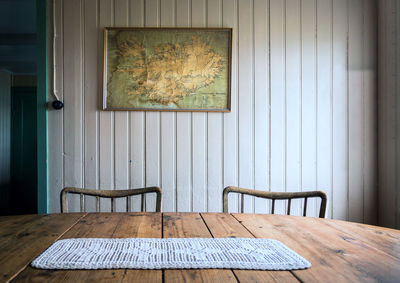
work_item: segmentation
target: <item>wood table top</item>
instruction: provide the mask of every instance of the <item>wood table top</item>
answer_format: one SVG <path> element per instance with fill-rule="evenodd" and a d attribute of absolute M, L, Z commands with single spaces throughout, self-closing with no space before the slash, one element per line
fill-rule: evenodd
<path fill-rule="evenodd" d="M 86 282 L 212 282 L 268 282 L 272 281 L 295 282 L 400 282 L 400 231 L 386 228 L 334 220 L 280 215 L 201 213 L 70 213 L 64 214 L 11 216 L 0 217 L 0 282 L 16 281 L 39 282 L 58 282 L 63 281 Z M 71 238 L 133 238 L 137 237 L 152 238 L 221 237 L 246 237 L 269 238 L 279 240 L 312 263 L 311 269 L 290 271 L 270 271 L 214 269 L 168 270 L 139 270 L 129 269 L 107 270 L 40 270 L 29 266 L 31 261 L 58 239 Z"/>

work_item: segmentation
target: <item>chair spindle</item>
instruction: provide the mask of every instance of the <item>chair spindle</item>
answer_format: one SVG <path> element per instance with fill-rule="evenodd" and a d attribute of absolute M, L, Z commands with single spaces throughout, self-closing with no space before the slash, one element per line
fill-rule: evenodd
<path fill-rule="evenodd" d="M 307 206 L 307 199 L 309 198 L 305 197 L 304 201 L 304 205 L 303 216 L 306 216 Z"/>
<path fill-rule="evenodd" d="M 82 193 L 80 195 L 80 212 L 83 212 L 84 210 L 84 197 Z"/>
<path fill-rule="evenodd" d="M 96 212 L 100 212 L 100 199 L 97 195 L 96 198 Z"/>
<path fill-rule="evenodd" d="M 115 205 L 114 198 L 111 198 L 111 212 L 115 212 Z"/>
<path fill-rule="evenodd" d="M 131 211 L 131 199 L 128 195 L 126 198 L 126 211 L 129 212 Z"/>
<path fill-rule="evenodd" d="M 141 212 L 144 212 L 145 210 L 145 208 L 146 198 L 144 194 L 141 194 Z"/>
<path fill-rule="evenodd" d="M 272 203 L 271 214 L 274 214 L 275 210 L 275 199 L 272 199 Z"/>
<path fill-rule="evenodd" d="M 287 216 L 288 215 L 290 215 L 291 205 L 291 198 L 288 199 Z"/>
<path fill-rule="evenodd" d="M 241 213 L 245 212 L 244 211 L 244 194 L 241 194 Z"/>

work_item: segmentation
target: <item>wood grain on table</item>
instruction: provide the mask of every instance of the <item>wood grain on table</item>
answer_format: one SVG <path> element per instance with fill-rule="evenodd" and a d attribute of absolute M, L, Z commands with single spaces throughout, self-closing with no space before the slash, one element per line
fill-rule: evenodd
<path fill-rule="evenodd" d="M 224 282 L 395 282 L 400 280 L 400 231 L 379 227 L 334 220 L 276 215 L 205 213 L 72 213 L 68 214 L 34 215 L 0 217 L 0 282 L 29 282 Z M 111 270 L 46 270 L 36 269 L 29 266 L 31 261 L 58 239 L 89 238 L 133 238 L 137 237 L 152 238 L 224 237 L 269 238 L 278 240 L 311 262 L 313 267 L 303 270 L 283 271 L 237 270 L 224 269 L 146 270 L 123 269 Z"/>

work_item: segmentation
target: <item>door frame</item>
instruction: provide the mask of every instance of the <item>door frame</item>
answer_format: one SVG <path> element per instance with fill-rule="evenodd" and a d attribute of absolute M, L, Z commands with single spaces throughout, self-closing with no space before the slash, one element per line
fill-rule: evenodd
<path fill-rule="evenodd" d="M 48 86 L 48 37 L 49 33 L 48 22 L 48 4 L 47 0 L 36 0 L 37 30 L 37 201 L 38 205 L 37 209 L 39 214 L 48 213 L 48 133 L 47 95 L 49 89 Z"/>

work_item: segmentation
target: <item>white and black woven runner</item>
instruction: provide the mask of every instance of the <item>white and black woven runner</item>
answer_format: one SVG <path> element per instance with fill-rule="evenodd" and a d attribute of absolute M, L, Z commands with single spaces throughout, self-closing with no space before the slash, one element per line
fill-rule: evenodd
<path fill-rule="evenodd" d="M 118 269 L 122 268 L 141 269 L 187 269 L 210 268 L 239 269 L 274 270 L 308 269 L 312 264 L 280 242 L 272 239 L 236 238 L 174 238 L 164 239 L 142 238 L 111 239 L 107 238 L 76 238 L 57 241 L 31 263 L 33 267 L 44 269 Z"/>

